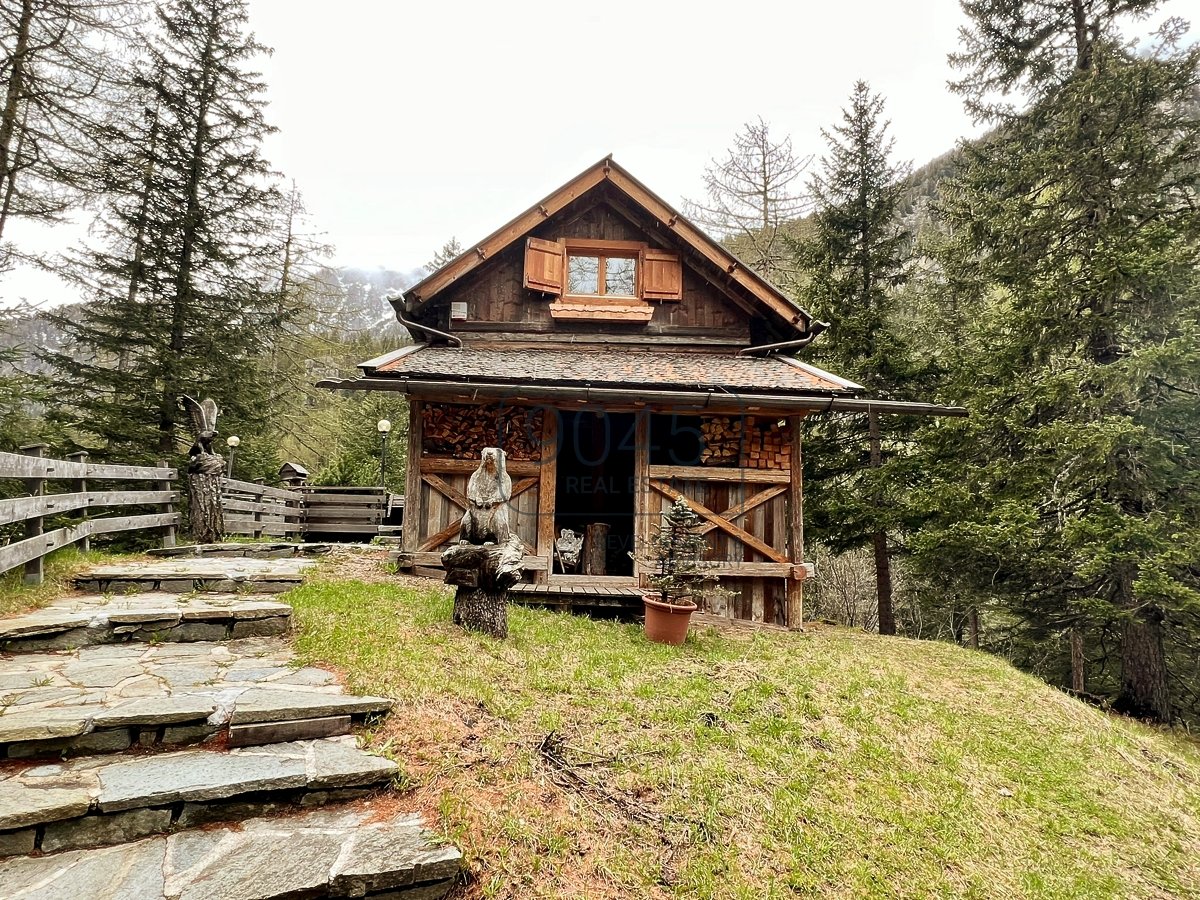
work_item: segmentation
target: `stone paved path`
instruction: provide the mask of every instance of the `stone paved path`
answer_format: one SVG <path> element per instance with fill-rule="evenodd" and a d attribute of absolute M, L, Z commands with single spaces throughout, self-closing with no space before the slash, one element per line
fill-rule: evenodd
<path fill-rule="evenodd" d="M 457 849 L 439 845 L 416 818 L 373 807 L 371 800 L 397 773 L 397 764 L 359 750 L 350 727 L 391 707 L 389 698 L 348 696 L 328 671 L 296 665 L 285 635 L 291 609 L 277 598 L 238 592 L 173 591 L 188 583 L 213 586 L 295 584 L 311 563 L 307 558 L 208 558 L 204 555 L 92 570 L 78 580 L 87 585 L 124 583 L 129 593 L 77 593 L 27 615 L 0 621 L 0 896 L 27 898 L 145 897 L 150 898 L 324 897 L 437 898 L 446 893 L 462 862 Z"/>
<path fill-rule="evenodd" d="M 19 758 L 57 753 L 120 751 L 132 745 L 193 743 L 211 738 L 227 726 L 338 717 L 342 732 L 349 731 L 350 719 L 387 711 L 392 704 L 388 698 L 345 696 L 331 673 L 320 669 L 295 667 L 290 649 L 279 638 L 252 638 L 221 643 L 124 644 L 86 647 L 74 652 L 24 654 L 0 659 L 0 757 Z M 230 735 L 237 738 L 247 733 L 245 728 Z"/>

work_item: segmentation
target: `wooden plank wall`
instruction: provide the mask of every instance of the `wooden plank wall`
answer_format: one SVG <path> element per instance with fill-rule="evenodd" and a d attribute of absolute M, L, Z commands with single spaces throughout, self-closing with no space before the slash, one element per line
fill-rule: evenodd
<path fill-rule="evenodd" d="M 465 300 L 468 305 L 468 321 L 453 323 L 455 331 L 471 331 L 473 325 L 505 326 L 505 330 L 532 332 L 565 331 L 549 313 L 550 298 L 525 289 L 523 285 L 524 241 L 518 241 L 446 291 L 438 300 L 439 304 Z M 676 331 L 691 335 L 706 335 L 749 342 L 750 316 L 694 270 L 685 265 L 682 301 L 657 304 L 649 327 L 662 334 Z M 593 199 L 588 206 L 569 216 L 549 222 L 535 232 L 537 237 L 553 241 L 565 237 L 585 239 L 624 241 L 648 241 L 648 233 L 631 220 L 637 212 L 624 207 L 618 209 L 615 202 L 597 202 Z M 604 323 L 588 323 L 593 331 L 605 331 Z M 571 326 L 571 330 L 588 330 L 588 326 Z"/>

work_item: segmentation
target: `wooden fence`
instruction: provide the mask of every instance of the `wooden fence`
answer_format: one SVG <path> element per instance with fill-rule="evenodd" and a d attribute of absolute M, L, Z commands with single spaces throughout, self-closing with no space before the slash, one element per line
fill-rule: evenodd
<path fill-rule="evenodd" d="M 156 467 L 87 463 L 87 453 L 72 454 L 65 460 L 44 457 L 46 445 L 23 446 L 19 454 L 0 452 L 0 479 L 21 479 L 28 495 L 0 501 L 0 526 L 24 523 L 24 537 L 0 547 L 0 573 L 25 565 L 24 582 L 40 584 L 44 576 L 44 556 L 57 549 L 80 541 L 87 550 L 92 536 L 148 528 L 161 529 L 163 546 L 174 546 L 179 517 L 174 506 L 179 497 L 174 487 L 179 473 L 162 462 Z M 139 481 L 152 483 L 152 489 L 89 490 L 89 481 Z M 94 517 L 92 511 L 131 506 L 154 506 L 156 513 Z M 46 531 L 46 519 L 65 516 L 75 519 Z M 47 483 L 67 482 L 65 492 L 48 493 Z"/>
<path fill-rule="evenodd" d="M 307 535 L 355 534 L 378 535 L 388 512 L 389 503 L 388 492 L 383 487 L 305 486 L 303 490 L 305 509 L 305 521 L 304 530 Z"/>
<path fill-rule="evenodd" d="M 222 503 L 225 533 L 261 537 L 266 536 L 299 537 L 303 531 L 304 513 L 304 493 L 226 478 L 223 482 Z"/>
<path fill-rule="evenodd" d="M 257 537 L 270 536 L 321 538 L 336 535 L 359 534 L 373 536 L 390 531 L 384 523 L 395 501 L 383 487 L 304 486 L 293 489 L 274 488 L 257 483 L 225 479 L 222 497 L 226 533 Z"/>

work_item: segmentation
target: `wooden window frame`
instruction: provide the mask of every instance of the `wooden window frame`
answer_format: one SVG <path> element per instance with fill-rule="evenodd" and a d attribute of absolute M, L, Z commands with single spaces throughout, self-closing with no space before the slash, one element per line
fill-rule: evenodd
<path fill-rule="evenodd" d="M 630 305 L 646 303 L 642 296 L 642 255 L 649 245 L 644 242 L 566 238 L 561 240 L 564 250 L 563 299 L 578 303 L 588 302 L 606 304 L 621 303 Z M 599 292 L 594 294 L 578 294 L 567 291 L 571 256 L 589 256 L 598 258 L 597 287 Z M 633 295 L 605 293 L 606 271 L 606 261 L 609 258 L 634 259 L 635 263 L 635 282 Z"/>

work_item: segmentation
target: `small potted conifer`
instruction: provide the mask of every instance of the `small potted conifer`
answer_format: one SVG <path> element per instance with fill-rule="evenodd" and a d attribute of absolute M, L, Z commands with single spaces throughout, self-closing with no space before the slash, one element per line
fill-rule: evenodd
<path fill-rule="evenodd" d="M 703 558 L 707 548 L 705 537 L 699 532 L 703 521 L 688 505 L 684 498 L 680 496 L 665 513 L 661 524 L 648 542 L 649 558 L 655 569 L 648 579 L 653 590 L 643 594 L 645 609 L 645 633 L 649 639 L 656 642 L 677 645 L 682 644 L 686 637 L 691 615 L 698 608 L 693 598 L 700 584 L 705 578 Z"/>

